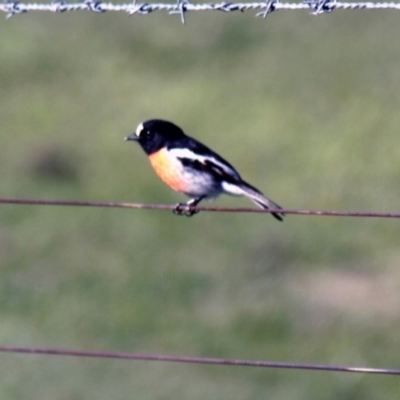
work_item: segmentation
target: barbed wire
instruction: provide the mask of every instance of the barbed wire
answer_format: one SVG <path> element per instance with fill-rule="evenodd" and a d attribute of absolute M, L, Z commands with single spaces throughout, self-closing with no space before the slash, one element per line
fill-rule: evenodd
<path fill-rule="evenodd" d="M 131 15 L 136 14 L 143 15 L 161 10 L 166 11 L 170 14 L 179 14 L 184 25 L 185 21 L 185 13 L 192 11 L 219 11 L 228 12 L 254 10 L 263 10 L 255 16 L 266 18 L 267 15 L 275 11 L 282 10 L 312 10 L 311 14 L 316 15 L 324 13 L 328 13 L 336 9 L 348 10 L 363 9 L 385 9 L 400 10 L 400 3 L 396 2 L 341 2 L 334 0 L 305 0 L 300 3 L 287 3 L 276 0 L 266 0 L 262 2 L 239 2 L 237 3 L 225 1 L 218 3 L 192 3 L 187 0 L 179 0 L 175 3 L 141 3 L 135 0 L 131 3 L 119 4 L 94 0 L 86 0 L 81 2 L 69 3 L 65 0 L 55 0 L 51 3 L 27 3 L 9 0 L 5 0 L 5 3 L 0 3 L 0 11 L 4 11 L 9 19 L 12 15 L 35 11 L 61 13 L 75 11 L 90 11 L 100 13 L 111 11 L 125 12 Z"/>
<path fill-rule="evenodd" d="M 201 364 L 232 366 L 253 367 L 288 369 L 309 370 L 336 372 L 359 373 L 375 374 L 394 375 L 400 375 L 400 369 L 377 368 L 357 367 L 335 365 L 317 364 L 267 361 L 253 360 L 214 358 L 204 357 L 174 356 L 168 355 L 113 352 L 78 350 L 71 350 L 52 348 L 19 347 L 15 346 L 0 346 L 0 352 L 45 355 L 51 355 L 98 358 L 106 358 L 131 360 L 154 361 Z"/>
<path fill-rule="evenodd" d="M 299 215 L 318 216 L 351 217 L 378 218 L 400 218 L 400 212 L 345 211 L 323 210 L 289 209 L 267 209 L 243 207 L 220 207 L 188 206 L 181 204 L 178 208 L 176 204 L 159 204 L 141 203 L 119 202 L 86 201 L 72 200 L 37 199 L 5 198 L 0 198 L 0 204 L 19 205 L 57 206 L 90 207 L 113 208 L 147 209 L 152 210 L 169 210 L 183 212 L 197 212 L 201 211 L 212 212 L 254 213 L 274 213 Z"/>

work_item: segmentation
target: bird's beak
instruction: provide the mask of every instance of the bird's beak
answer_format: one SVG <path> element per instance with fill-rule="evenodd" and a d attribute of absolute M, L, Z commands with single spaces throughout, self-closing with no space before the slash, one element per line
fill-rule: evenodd
<path fill-rule="evenodd" d="M 138 137 L 136 133 L 132 133 L 131 135 L 127 136 L 126 136 L 124 140 L 127 141 L 138 141 L 139 139 L 139 135 Z"/>

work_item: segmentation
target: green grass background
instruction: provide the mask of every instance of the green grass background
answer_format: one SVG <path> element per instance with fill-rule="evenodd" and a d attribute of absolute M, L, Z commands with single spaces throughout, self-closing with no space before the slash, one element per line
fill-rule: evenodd
<path fill-rule="evenodd" d="M 178 17 L 159 13 L 128 18 L 124 13 L 28 14 L 0 21 L 0 150 L 0 196 L 16 197 L 173 203 L 184 199 L 157 181 L 140 149 L 122 140 L 143 120 L 156 117 L 174 120 L 190 134 L 211 145 L 238 168 L 244 177 L 286 208 L 398 211 L 400 194 L 400 89 L 399 14 L 389 11 L 340 11 L 314 18 L 306 12 L 281 12 L 256 20 L 253 13 L 188 13 L 186 26 L 181 25 Z M 191 219 L 176 217 L 165 211 L 127 210 L 2 205 L 0 211 L 0 344 L 34 346 L 354 365 L 400 367 L 400 226 L 397 220 L 288 216 L 283 224 L 262 215 L 203 213 Z M 2 354 L 0 365 L 0 397 L 6 399 L 247 399 L 307 400 L 398 398 L 400 383 L 396 377 L 208 366 Z M 247 206 L 246 199 L 222 198 L 215 204 Z"/>

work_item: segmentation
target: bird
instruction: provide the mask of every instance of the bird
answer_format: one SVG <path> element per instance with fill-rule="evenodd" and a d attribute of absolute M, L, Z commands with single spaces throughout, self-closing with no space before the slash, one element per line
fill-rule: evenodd
<path fill-rule="evenodd" d="M 199 210 L 192 210 L 191 207 L 196 206 L 203 200 L 211 200 L 222 194 L 237 196 L 246 196 L 258 206 L 263 209 L 274 210 L 271 214 L 279 221 L 283 221 L 283 213 L 279 211 L 282 207 L 265 197 L 262 192 L 242 179 L 240 175 L 232 165 L 211 149 L 197 140 L 185 134 L 181 128 L 170 121 L 159 119 L 151 119 L 139 124 L 134 132 L 125 138 L 126 141 L 137 141 L 147 155 L 151 165 L 160 179 L 171 188 L 176 191 L 182 193 L 191 198 L 187 203 L 178 203 L 173 210 L 174 214 L 190 216 L 197 214 Z"/>

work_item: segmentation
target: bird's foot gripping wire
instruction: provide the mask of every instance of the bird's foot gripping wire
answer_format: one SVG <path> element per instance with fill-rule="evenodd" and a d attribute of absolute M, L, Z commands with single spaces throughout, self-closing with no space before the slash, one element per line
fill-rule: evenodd
<path fill-rule="evenodd" d="M 173 214 L 180 216 L 184 216 L 191 217 L 200 212 L 197 210 L 193 210 L 191 209 L 191 205 L 189 205 L 186 203 L 177 203 L 174 208 L 173 210 Z"/>
<path fill-rule="evenodd" d="M 177 203 L 174 208 L 173 210 L 173 214 L 181 216 L 185 216 L 190 217 L 200 212 L 197 210 L 192 210 L 193 205 L 194 207 L 198 205 L 198 203 L 204 199 L 204 197 L 199 197 L 201 198 L 193 199 L 190 200 L 186 203 Z"/>

